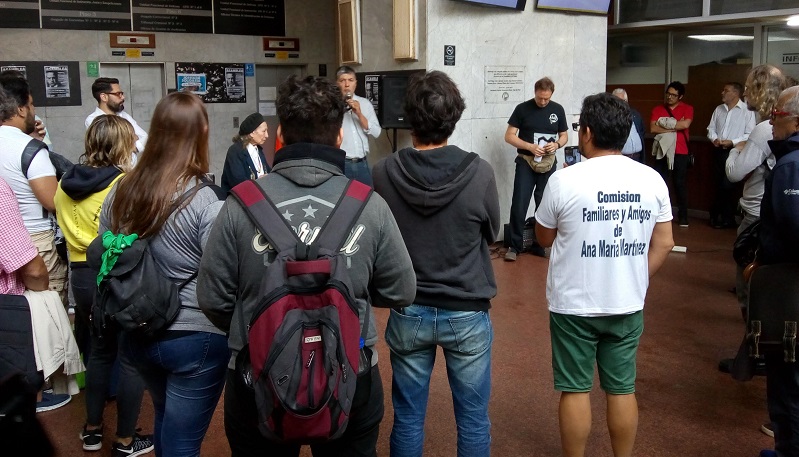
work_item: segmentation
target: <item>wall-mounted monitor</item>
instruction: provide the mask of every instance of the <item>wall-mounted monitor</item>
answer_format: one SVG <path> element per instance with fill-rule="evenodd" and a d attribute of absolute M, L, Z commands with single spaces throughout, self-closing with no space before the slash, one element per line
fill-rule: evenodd
<path fill-rule="evenodd" d="M 610 0 L 537 0 L 537 8 L 544 9 L 562 10 L 576 12 L 600 14 L 607 14 L 609 10 Z"/>
<path fill-rule="evenodd" d="M 513 9 L 521 11 L 525 9 L 526 3 L 527 0 L 458 0 L 460 1 L 473 4 L 484 6 L 496 7 Z"/>

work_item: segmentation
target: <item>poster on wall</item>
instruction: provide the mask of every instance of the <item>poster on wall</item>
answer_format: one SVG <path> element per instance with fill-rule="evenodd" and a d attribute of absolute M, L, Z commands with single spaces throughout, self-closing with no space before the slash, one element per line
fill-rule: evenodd
<path fill-rule="evenodd" d="M 245 85 L 244 68 L 230 67 L 225 67 L 225 90 L 228 97 L 232 99 L 238 99 L 244 97 L 245 93 Z"/>
<path fill-rule="evenodd" d="M 205 74 L 191 73 L 177 73 L 177 84 L 176 86 L 179 91 L 190 92 L 199 95 L 203 95 L 207 94 L 207 79 Z"/>
<path fill-rule="evenodd" d="M 1 66 L 0 67 L 0 73 L 7 71 L 16 71 L 22 74 L 22 76 L 26 78 L 27 80 L 27 67 L 22 65 L 3 65 Z"/>
<path fill-rule="evenodd" d="M 244 64 L 222 63 L 177 62 L 175 66 L 176 79 L 176 88 L 180 91 L 188 91 L 198 94 L 207 103 L 246 103 L 246 87 L 244 73 Z"/>
<path fill-rule="evenodd" d="M 213 17 L 211 0 L 133 0 L 133 31 L 203 33 L 213 33 Z"/>
<path fill-rule="evenodd" d="M 69 77 L 69 70 L 67 66 L 58 66 L 46 65 L 44 69 L 45 76 L 44 80 L 46 92 L 45 90 L 46 98 L 62 98 L 70 96 Z"/>
<path fill-rule="evenodd" d="M 35 107 L 56 106 L 82 106 L 80 82 L 79 62 L 75 61 L 62 62 L 56 61 L 2 61 L 0 65 L 0 71 L 14 70 L 22 73 L 26 78 L 29 84 Z"/>
<path fill-rule="evenodd" d="M 105 30 L 112 31 L 131 31 L 131 12 L 129 0 L 84 0 L 76 1 L 54 0 L 41 0 L 42 29 Z"/>
<path fill-rule="evenodd" d="M 239 0 L 213 0 L 215 33 L 226 34 L 256 35 L 269 36 L 285 36 L 285 11 L 284 0 L 263 0 L 246 2 Z"/>
<path fill-rule="evenodd" d="M 365 83 L 364 85 L 366 98 L 370 101 L 376 113 L 378 111 L 379 103 L 379 75 L 365 75 Z"/>
<path fill-rule="evenodd" d="M 39 0 L 16 0 L 13 2 L 0 2 L 0 28 L 34 28 L 38 29 L 40 25 L 39 20 Z"/>

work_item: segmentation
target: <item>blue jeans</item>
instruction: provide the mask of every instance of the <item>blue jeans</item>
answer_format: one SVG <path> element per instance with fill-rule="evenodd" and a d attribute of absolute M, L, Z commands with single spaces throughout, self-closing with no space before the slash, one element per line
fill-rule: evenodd
<path fill-rule="evenodd" d="M 156 455 L 160 457 L 195 457 L 200 455 L 201 445 L 223 389 L 230 354 L 225 336 L 204 332 L 167 332 L 165 337 L 154 342 L 137 340 L 123 333 L 123 347 L 134 361 L 146 384 L 152 398 L 155 412 L 153 438 Z"/>
<path fill-rule="evenodd" d="M 356 162 L 349 160 L 345 160 L 344 175 L 350 179 L 354 179 L 372 187 L 373 187 L 373 182 L 369 166 L 367 160 L 365 159 Z"/>
<path fill-rule="evenodd" d="M 395 457 L 419 457 L 423 456 L 424 422 L 428 399 L 430 378 L 435 360 L 437 345 L 443 349 L 453 401 L 457 430 L 457 457 L 490 456 L 490 425 L 488 410 L 491 386 L 491 351 L 493 332 L 489 314 L 482 311 L 454 311 L 417 305 L 397 310 L 392 310 L 388 321 L 385 338 L 391 352 L 391 362 L 393 371 L 392 386 L 392 399 L 394 411 L 394 423 L 390 439 L 390 456 Z"/>

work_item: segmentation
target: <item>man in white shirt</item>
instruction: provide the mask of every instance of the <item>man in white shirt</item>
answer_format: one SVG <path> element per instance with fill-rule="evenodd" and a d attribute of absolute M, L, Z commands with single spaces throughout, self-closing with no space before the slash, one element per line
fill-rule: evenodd
<path fill-rule="evenodd" d="M 671 225 L 672 213 L 667 185 L 654 169 L 624 157 L 621 150 L 629 134 L 632 120 L 628 105 L 607 92 L 585 97 L 580 116 L 579 151 L 588 159 L 555 172 L 549 180 L 536 215 L 536 238 L 543 247 L 552 246 L 546 292 L 550 313 L 550 329 L 552 344 L 552 364 L 556 390 L 561 391 L 559 418 L 563 455 L 569 457 L 584 456 L 591 425 L 590 393 L 594 377 L 594 364 L 598 367 L 600 383 L 607 396 L 607 422 L 615 457 L 631 457 L 637 428 L 638 413 L 635 395 L 636 355 L 639 339 L 643 329 L 643 308 L 650 277 L 660 268 L 674 244 Z"/>
<path fill-rule="evenodd" d="M 49 288 L 59 293 L 66 304 L 66 285 L 67 269 L 66 264 L 57 254 L 54 241 L 54 225 L 50 215 L 55 213 L 54 197 L 57 186 L 56 174 L 46 148 L 40 148 L 34 155 L 26 174 L 22 169 L 21 158 L 26 147 L 32 140 L 30 134 L 36 130 L 35 109 L 28 82 L 20 75 L 13 72 L 4 72 L 0 77 L 0 86 L 4 90 L 0 101 L 0 152 L 0 176 L 11 188 L 16 196 L 23 222 L 46 265 L 49 276 Z"/>
<path fill-rule="evenodd" d="M 125 96 L 119 85 L 119 80 L 115 78 L 100 77 L 92 85 L 92 94 L 98 103 L 98 107 L 85 119 L 85 126 L 88 130 L 89 126 L 96 117 L 104 114 L 113 115 L 118 115 L 131 123 L 138 138 L 136 142 L 136 148 L 139 153 L 143 152 L 148 135 L 124 109 Z"/>
<path fill-rule="evenodd" d="M 713 205 L 710 214 L 710 225 L 715 228 L 727 228 L 736 227 L 734 216 L 735 204 L 733 193 L 734 186 L 726 176 L 725 166 L 730 150 L 737 144 L 748 139 L 756 123 L 754 112 L 747 109 L 747 105 L 741 98 L 744 89 L 738 82 L 730 82 L 725 84 L 721 94 L 723 103 L 714 110 L 708 128 L 708 139 L 714 144 L 713 161 L 713 177 L 715 184 L 716 192 Z"/>
<path fill-rule="evenodd" d="M 343 126 L 343 140 L 340 147 L 346 154 L 344 173 L 349 178 L 357 180 L 371 186 L 372 182 L 371 174 L 367 161 L 367 156 L 369 152 L 369 144 L 367 134 L 377 139 L 382 131 L 373 107 L 370 101 L 354 94 L 357 84 L 355 70 L 348 66 L 342 66 L 336 72 L 336 82 L 348 106 L 348 110 L 344 113 Z"/>

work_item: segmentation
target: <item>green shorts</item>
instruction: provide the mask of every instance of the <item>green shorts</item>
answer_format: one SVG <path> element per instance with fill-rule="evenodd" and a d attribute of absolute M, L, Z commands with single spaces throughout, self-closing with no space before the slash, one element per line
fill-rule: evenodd
<path fill-rule="evenodd" d="M 552 361 L 555 389 L 564 392 L 588 392 L 592 389 L 594 374 L 594 361 L 597 364 L 601 388 L 608 393 L 618 395 L 635 393 L 636 365 L 636 354 L 643 328 L 643 312 L 639 311 L 632 314 L 614 316 L 584 317 L 554 313 L 550 312 L 550 327 L 552 350 Z"/>

